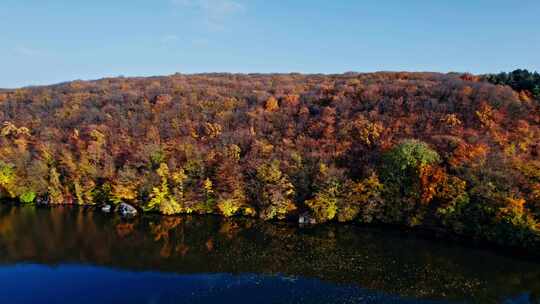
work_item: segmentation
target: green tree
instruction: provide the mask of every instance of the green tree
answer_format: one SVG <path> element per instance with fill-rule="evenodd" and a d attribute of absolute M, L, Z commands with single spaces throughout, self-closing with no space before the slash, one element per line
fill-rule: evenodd
<path fill-rule="evenodd" d="M 417 181 L 419 174 L 419 170 L 422 166 L 440 163 L 440 158 L 437 152 L 431 149 L 426 143 L 416 140 L 406 140 L 383 155 L 383 161 L 381 171 L 381 178 L 385 184 L 392 184 L 399 187 L 402 195 L 407 195 L 414 190 L 412 187 Z"/>
<path fill-rule="evenodd" d="M 540 100 L 540 84 L 534 87 L 532 91 L 533 95 L 536 99 Z"/>
<path fill-rule="evenodd" d="M 424 168 L 436 164 L 440 162 L 440 158 L 437 152 L 431 149 L 426 143 L 416 140 L 406 140 L 383 155 L 380 171 L 380 175 L 385 188 L 384 195 L 385 204 L 382 218 L 384 222 L 401 223 L 405 222 L 411 225 L 417 225 L 421 221 L 425 207 L 420 204 L 422 200 L 422 192 L 421 175 Z"/>

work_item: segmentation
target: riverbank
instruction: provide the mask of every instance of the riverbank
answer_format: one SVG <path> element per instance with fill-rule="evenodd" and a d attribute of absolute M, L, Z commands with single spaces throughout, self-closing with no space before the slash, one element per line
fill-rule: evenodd
<path fill-rule="evenodd" d="M 232 217 L 226 217 L 220 214 L 214 213 L 199 214 L 195 213 L 171 215 L 164 215 L 157 212 L 147 212 L 139 209 L 136 214 L 128 213 L 123 214 L 117 206 L 111 206 L 110 210 L 104 211 L 102 205 L 84 205 L 62 204 L 49 205 L 41 204 L 31 205 L 14 202 L 1 202 L 4 204 L 18 208 L 31 207 L 39 208 L 44 210 L 58 208 L 78 210 L 80 208 L 89 212 L 109 216 L 113 219 L 117 217 L 128 223 L 142 219 L 148 218 L 161 219 L 178 219 L 187 216 L 218 218 L 225 220 L 229 219 L 242 221 L 246 220 L 274 225 L 285 225 L 291 228 L 296 227 L 304 231 L 308 231 L 322 227 L 347 227 L 351 226 L 361 229 L 365 229 L 374 233 L 380 231 L 381 233 L 390 234 L 400 238 L 420 238 L 429 241 L 433 241 L 442 244 L 452 244 L 473 250 L 487 250 L 511 258 L 523 260 L 528 260 L 536 262 L 540 256 L 540 234 L 527 246 L 512 245 L 491 241 L 487 239 L 459 234 L 445 230 L 440 227 L 424 227 L 420 226 L 414 227 L 403 225 L 376 223 L 346 222 L 347 223 L 330 222 L 315 224 L 300 223 L 297 218 L 289 218 L 285 220 L 264 221 L 264 220 L 239 215 Z"/>

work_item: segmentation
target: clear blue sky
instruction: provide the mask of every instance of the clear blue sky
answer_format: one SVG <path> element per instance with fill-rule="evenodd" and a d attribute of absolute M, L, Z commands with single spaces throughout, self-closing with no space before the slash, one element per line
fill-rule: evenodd
<path fill-rule="evenodd" d="M 0 0 L 0 87 L 7 88 L 38 84 L 47 84 L 77 79 L 93 79 L 108 76 L 138 76 L 206 72 L 281 72 L 328 73 L 351 71 L 405 70 L 410 71 L 453 71 L 481 73 L 524 68 L 540 71 L 540 0 L 229 0 Z"/>

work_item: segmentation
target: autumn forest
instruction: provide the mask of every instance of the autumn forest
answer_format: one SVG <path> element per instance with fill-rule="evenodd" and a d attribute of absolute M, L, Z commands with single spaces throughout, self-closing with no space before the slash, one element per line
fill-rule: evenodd
<path fill-rule="evenodd" d="M 190 213 L 256 217 L 266 220 L 297 220 L 304 213 L 318 223 L 341 222 L 423 228 L 515 247 L 540 249 L 540 75 L 523 70 L 493 75 L 418 73 L 388 73 L 324 75 L 282 74 L 204 74 L 143 78 L 113 78 L 0 91 L 0 199 L 7 203 L 51 205 L 60 204 L 93 205 L 129 203 L 142 211 L 169 215 Z"/>

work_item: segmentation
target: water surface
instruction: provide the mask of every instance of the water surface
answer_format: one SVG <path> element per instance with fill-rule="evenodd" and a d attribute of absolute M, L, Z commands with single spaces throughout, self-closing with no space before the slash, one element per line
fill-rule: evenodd
<path fill-rule="evenodd" d="M 344 225 L 330 225 L 302 229 L 288 223 L 268 223 L 247 219 L 226 219 L 210 216 L 157 217 L 147 216 L 128 221 L 82 208 L 46 208 L 2 206 L 0 210 L 0 303 L 282 303 L 540 303 L 540 263 L 502 255 L 492 251 L 421 239 L 412 235 Z"/>

